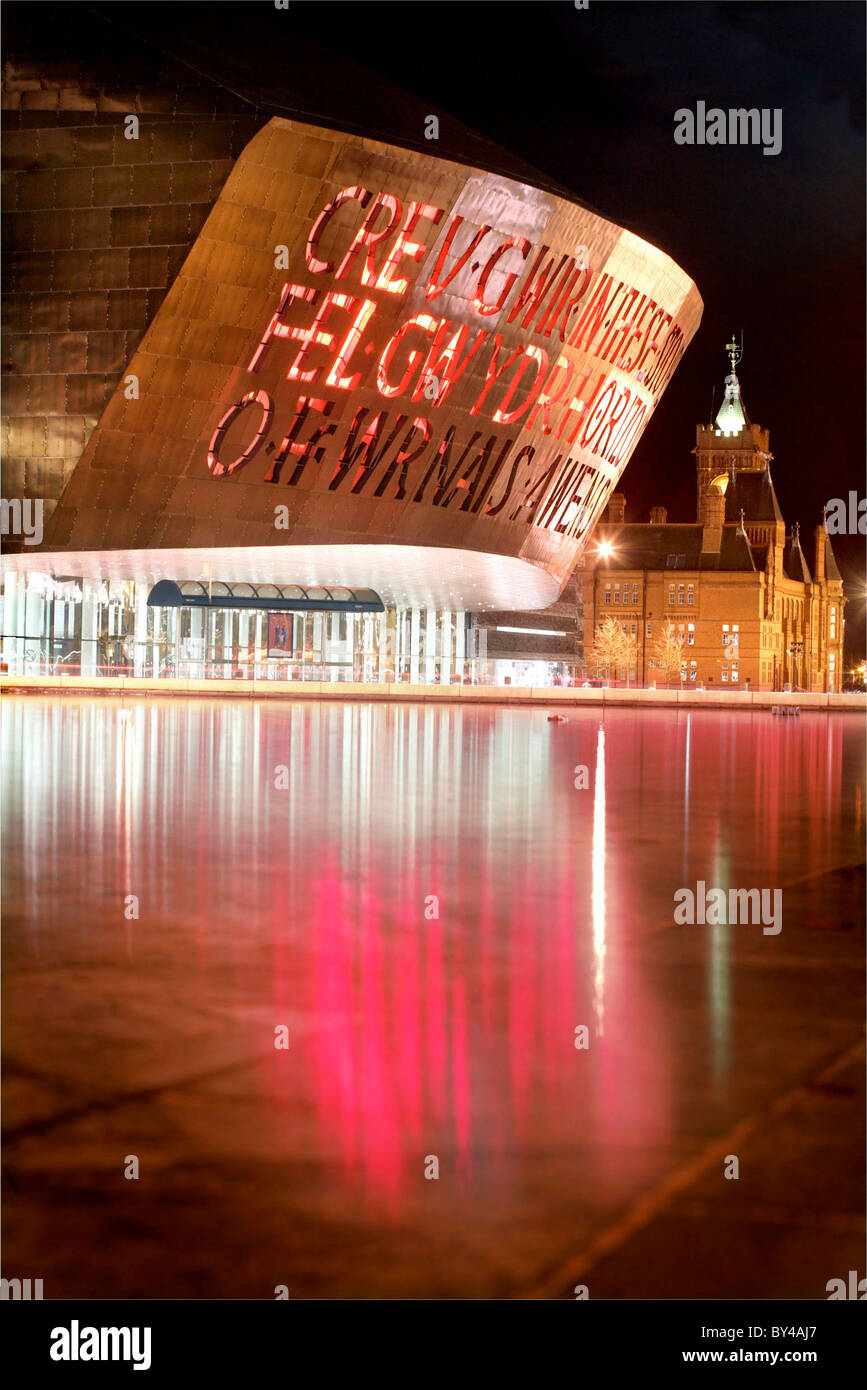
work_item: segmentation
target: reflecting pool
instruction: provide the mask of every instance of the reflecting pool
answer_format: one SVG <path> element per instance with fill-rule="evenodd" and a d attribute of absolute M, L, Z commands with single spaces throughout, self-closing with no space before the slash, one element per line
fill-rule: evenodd
<path fill-rule="evenodd" d="M 273 1298 L 282 1285 L 291 1297 L 572 1297 L 582 1283 L 593 1297 L 825 1297 L 825 1281 L 858 1265 L 863 1244 L 863 985 L 864 725 L 861 716 L 664 710 L 570 710 L 567 723 L 549 722 L 545 709 L 222 699 L 12 696 L 4 699 L 5 1275 L 44 1277 L 45 1296 Z M 782 890 L 782 928 L 675 924 L 674 894 L 696 886 Z M 724 1157 L 739 1154 L 740 1180 L 724 1180 Z"/>

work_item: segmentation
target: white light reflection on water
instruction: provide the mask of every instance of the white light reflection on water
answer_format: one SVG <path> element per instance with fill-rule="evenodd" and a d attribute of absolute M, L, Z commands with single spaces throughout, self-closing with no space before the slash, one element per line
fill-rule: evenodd
<path fill-rule="evenodd" d="M 604 1034 L 604 1002 L 606 935 L 606 800 L 605 777 L 605 731 L 600 723 L 597 738 L 596 763 L 594 783 L 594 796 L 592 850 L 592 900 L 593 948 L 595 965 L 594 984 L 594 1008 L 597 1036 L 601 1038 Z"/>

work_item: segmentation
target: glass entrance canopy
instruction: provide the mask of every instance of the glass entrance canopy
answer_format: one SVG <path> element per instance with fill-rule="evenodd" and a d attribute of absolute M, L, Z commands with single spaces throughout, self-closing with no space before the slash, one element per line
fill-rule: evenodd
<path fill-rule="evenodd" d="M 220 581 L 164 580 L 159 581 L 150 591 L 147 601 L 149 607 L 167 608 L 190 607 L 206 609 L 241 609 L 271 611 L 299 611 L 380 613 L 384 611 L 383 600 L 372 589 L 351 589 L 345 586 L 307 587 L 269 583 L 228 583 Z"/>

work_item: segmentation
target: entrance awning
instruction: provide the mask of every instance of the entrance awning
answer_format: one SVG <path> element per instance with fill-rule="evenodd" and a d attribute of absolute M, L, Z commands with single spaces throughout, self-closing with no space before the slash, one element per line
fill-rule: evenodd
<path fill-rule="evenodd" d="M 260 584 L 186 580 L 178 582 L 164 578 L 150 590 L 147 601 L 148 606 L 164 608 L 189 607 L 204 609 L 224 609 L 229 608 L 264 611 L 319 611 L 371 613 L 384 611 L 383 600 L 372 589 L 352 589 L 342 586 L 327 586 L 307 587 L 266 583 Z"/>

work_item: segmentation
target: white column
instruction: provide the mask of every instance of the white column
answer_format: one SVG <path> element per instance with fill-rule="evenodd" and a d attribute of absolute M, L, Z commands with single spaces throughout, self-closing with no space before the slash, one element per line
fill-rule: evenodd
<path fill-rule="evenodd" d="M 169 669 L 173 674 L 177 675 L 178 671 L 180 621 L 180 609 L 172 608 L 169 612 L 169 618 L 167 626 L 168 639 L 171 643 L 171 651 L 167 651 L 167 661 Z"/>
<path fill-rule="evenodd" d="M 375 636 L 377 620 L 372 614 L 365 614 L 362 620 L 362 679 L 367 681 L 370 677 L 370 672 L 375 645 Z"/>
<path fill-rule="evenodd" d="M 80 659 L 82 675 L 91 675 L 95 673 L 97 661 L 97 633 L 98 607 L 96 594 L 97 586 L 85 578 L 82 583 L 81 652 Z"/>
<path fill-rule="evenodd" d="M 456 667 L 463 681 L 465 669 L 464 665 L 466 654 L 466 627 L 465 622 L 466 616 L 465 611 L 461 610 L 455 613 L 455 655 Z"/>
<path fill-rule="evenodd" d="M 424 675 L 425 683 L 431 684 L 434 680 L 435 666 L 436 620 L 436 611 L 429 607 L 426 611 L 425 638 L 425 654 Z"/>
<path fill-rule="evenodd" d="M 25 608 L 25 651 L 31 654 L 30 659 L 25 661 L 25 674 L 40 674 L 47 659 L 46 649 L 50 644 L 46 631 L 46 613 L 47 603 L 42 593 L 28 586 Z"/>
<path fill-rule="evenodd" d="M 320 612 L 314 612 L 312 616 L 312 653 L 311 668 L 318 668 L 324 657 L 324 642 L 323 621 L 324 615 Z M 316 680 L 321 680 L 321 672 L 314 669 L 313 673 Z"/>
<path fill-rule="evenodd" d="M 233 660 L 234 634 L 236 614 L 235 610 L 228 610 L 224 613 L 223 630 L 223 655 L 224 661 L 223 676 L 231 679 L 234 669 Z"/>
<path fill-rule="evenodd" d="M 204 675 L 204 609 L 192 608 L 190 615 L 190 651 L 191 657 L 189 671 L 190 678 L 201 679 Z"/>
<path fill-rule="evenodd" d="M 410 627 L 410 682 L 416 685 L 419 681 L 420 641 L 420 612 L 419 608 L 413 608 L 411 612 Z"/>
<path fill-rule="evenodd" d="M 250 671 L 249 655 L 250 635 L 250 612 L 242 609 L 239 614 L 238 628 L 239 632 L 239 660 L 242 660 L 245 676 L 249 679 Z"/>
<path fill-rule="evenodd" d="M 217 656 L 216 630 L 217 622 L 217 614 L 215 610 L 209 610 L 206 615 L 205 626 L 206 634 L 205 663 L 203 675 L 213 675 L 216 664 Z"/>
<path fill-rule="evenodd" d="M 147 597 L 148 588 L 146 584 L 136 583 L 134 587 L 134 627 L 133 656 L 134 674 L 137 678 L 143 675 L 147 656 L 147 624 L 148 620 Z"/>
<path fill-rule="evenodd" d="M 264 639 L 263 632 L 266 616 L 263 612 L 257 611 L 255 615 L 254 628 L 252 636 L 253 656 L 253 673 L 254 679 L 261 679 L 264 675 L 264 662 L 260 660 L 260 653 Z M 264 628 L 265 634 L 268 629 Z"/>
<path fill-rule="evenodd" d="M 23 630 L 20 624 L 23 619 L 24 584 L 16 574 L 9 572 L 4 577 L 4 612 L 2 658 L 10 674 L 20 674 L 20 654 L 22 646 L 19 635 Z"/>
<path fill-rule="evenodd" d="M 402 679 L 404 666 L 409 664 L 411 641 L 410 637 L 411 611 L 401 607 L 397 612 L 396 627 L 395 680 Z"/>
<path fill-rule="evenodd" d="M 356 620 L 356 615 L 353 613 L 347 613 L 346 618 L 346 637 L 345 656 L 348 667 L 348 679 L 351 681 L 354 677 L 354 663 Z"/>
<path fill-rule="evenodd" d="M 379 643 L 378 666 L 378 680 L 384 683 L 386 676 L 386 670 L 388 665 L 389 619 L 391 614 L 388 608 L 379 616 Z"/>
<path fill-rule="evenodd" d="M 452 615 L 450 611 L 443 611 L 441 625 L 441 683 L 445 685 L 450 684 L 452 665 Z"/>

